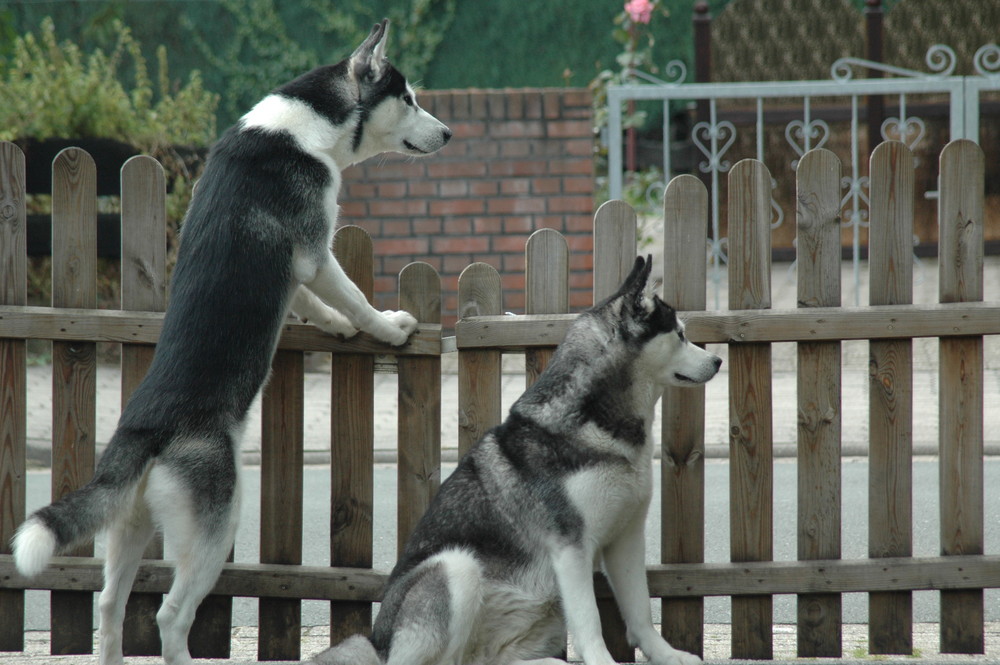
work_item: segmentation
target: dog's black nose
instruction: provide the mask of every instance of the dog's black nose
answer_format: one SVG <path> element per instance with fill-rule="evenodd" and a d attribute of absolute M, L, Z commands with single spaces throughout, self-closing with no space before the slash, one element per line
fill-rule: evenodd
<path fill-rule="evenodd" d="M 714 361 L 715 366 L 717 371 L 721 366 L 723 362 L 723 361 L 721 357 L 716 357 Z"/>
<path fill-rule="evenodd" d="M 442 134 L 445 143 L 446 143 L 450 140 L 453 135 L 453 133 L 450 129 L 446 127 L 443 131 Z"/>

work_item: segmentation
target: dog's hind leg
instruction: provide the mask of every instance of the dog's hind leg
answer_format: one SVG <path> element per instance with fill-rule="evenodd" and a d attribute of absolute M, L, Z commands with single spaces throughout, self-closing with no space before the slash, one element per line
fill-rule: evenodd
<path fill-rule="evenodd" d="M 132 506 L 107 528 L 107 552 L 104 569 L 104 587 L 100 595 L 99 606 L 101 616 L 100 631 L 100 665 L 119 665 L 123 664 L 122 633 L 127 600 L 144 551 L 155 533 L 155 528 L 149 511 L 142 494 L 144 487 L 140 484 L 140 490 L 130 499 Z"/>
<path fill-rule="evenodd" d="M 626 627 L 629 643 L 639 647 L 653 665 L 696 665 L 702 661 L 695 655 L 673 648 L 653 626 L 645 564 L 644 526 L 646 511 L 638 511 L 624 530 L 620 537 L 611 543 L 603 552 L 605 570 Z"/>
<path fill-rule="evenodd" d="M 478 623 L 482 601 L 482 574 L 479 564 L 471 553 L 461 550 L 450 550 L 431 557 L 422 563 L 399 582 L 393 595 L 387 592 L 382 611 L 386 612 L 386 600 L 393 604 L 389 611 L 392 635 L 387 665 L 463 665 L 472 634 Z"/>
<path fill-rule="evenodd" d="M 157 614 L 164 658 L 166 665 L 191 665 L 192 661 L 188 648 L 188 635 L 198 607 L 214 586 L 233 544 L 239 511 L 238 474 L 231 454 L 197 448 L 190 454 L 182 454 L 174 458 L 169 465 L 159 465 L 151 471 L 149 497 L 156 517 L 163 525 L 166 544 L 176 558 L 174 581 Z"/>

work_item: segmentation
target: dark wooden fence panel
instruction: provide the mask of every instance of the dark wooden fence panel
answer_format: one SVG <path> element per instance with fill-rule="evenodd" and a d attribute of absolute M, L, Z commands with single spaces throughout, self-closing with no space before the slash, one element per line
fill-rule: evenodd
<path fill-rule="evenodd" d="M 68 147 L 59 154 L 53 164 L 52 227 L 52 307 L 96 308 L 96 173 L 93 160 L 85 151 Z M 53 385 L 52 500 L 57 499 L 85 484 L 93 475 L 95 460 L 96 400 L 96 344 L 92 342 L 58 342 L 52 344 L 52 363 Z M 53 655 L 91 653 L 93 648 L 93 600 L 91 592 L 53 591 L 51 595 L 51 651 Z M 72 555 L 93 557 L 93 543 L 75 548 Z"/>
<path fill-rule="evenodd" d="M 804 342 L 797 345 L 798 435 L 798 524 L 797 547 L 799 560 L 840 559 L 841 553 L 841 342 Z M 797 258 L 799 307 L 839 307 L 841 302 L 840 275 L 840 192 L 841 162 L 832 152 L 816 149 L 804 155 L 797 168 Z M 842 653 L 841 598 L 838 594 L 800 594 L 797 600 L 797 644 L 799 657 L 840 657 Z"/>
<path fill-rule="evenodd" d="M 501 417 L 501 406 L 502 352 L 496 349 L 458 349 L 458 454 L 462 455 L 492 427 L 500 423 Z M 473 263 L 460 274 L 458 290 L 460 317 L 502 315 L 502 291 L 500 277 L 496 269 L 485 263 Z"/>
<path fill-rule="evenodd" d="M 869 491 L 869 557 L 912 556 L 912 339 L 871 340 L 869 347 L 870 396 Z M 899 305 L 912 303 L 912 214 L 914 195 L 913 155 L 901 142 L 885 142 L 877 147 L 871 156 L 870 271 L 870 305 Z M 912 594 L 907 592 L 869 594 L 869 649 L 872 654 L 912 654 Z"/>
<path fill-rule="evenodd" d="M 26 366 L 26 340 L 3 338 L 0 342 L 0 554 L 11 554 L 10 542 L 18 525 L 26 518 L 26 429 L 27 425 Z M 27 305 L 25 161 L 23 153 L 11 143 L 0 141 L 0 305 Z M 6 618 L 0 624 L 0 651 L 22 651 L 24 647 L 24 592 L 16 589 L 0 589 L 0 616 Z"/>
<path fill-rule="evenodd" d="M 941 338 L 939 343 L 940 399 L 939 413 L 941 553 L 945 555 L 984 554 L 983 420 L 984 408 L 983 337 Z M 940 302 L 975 302 L 983 299 L 984 159 L 982 148 L 970 141 L 954 141 L 941 153 L 939 182 L 940 278 Z M 985 646 L 984 621 L 984 598 L 982 589 L 941 591 L 941 651 L 947 653 L 983 653 Z"/>
<path fill-rule="evenodd" d="M 662 401 L 661 439 L 662 504 L 661 509 L 661 563 L 703 563 L 705 547 L 705 387 L 668 387 Z M 664 300 L 682 312 L 704 310 L 706 306 L 706 261 L 707 241 L 705 222 L 708 218 L 708 196 L 706 187 L 695 176 L 676 177 L 669 183 L 664 196 Z M 704 648 L 704 600 L 699 597 L 673 597 L 662 600 L 662 632 L 673 647 L 702 655 Z"/>
<path fill-rule="evenodd" d="M 165 208 L 166 186 L 163 169 L 157 161 L 147 156 L 135 156 L 123 166 L 121 176 L 121 306 L 123 310 L 164 311 L 166 304 L 166 227 Z M 161 651 L 158 627 L 154 618 L 162 601 L 162 595 L 133 593 L 127 603 L 123 631 L 123 651 L 125 655 L 159 655 Z M 121 403 L 123 408 L 146 373 L 153 357 L 153 347 L 141 344 L 121 344 Z M 162 537 L 158 534 L 144 552 L 144 559 L 163 559 Z"/>
<path fill-rule="evenodd" d="M 771 387 L 771 348 L 769 344 L 731 344 L 729 353 L 730 405 L 730 538 L 731 560 L 735 562 L 772 560 L 773 554 L 773 455 Z M 771 305 L 770 197 L 771 177 L 765 166 L 756 160 L 743 160 L 734 166 L 729 177 L 729 309 L 767 309 Z M 732 598 L 732 654 L 734 658 L 772 659 L 772 599 L 769 595 Z"/>

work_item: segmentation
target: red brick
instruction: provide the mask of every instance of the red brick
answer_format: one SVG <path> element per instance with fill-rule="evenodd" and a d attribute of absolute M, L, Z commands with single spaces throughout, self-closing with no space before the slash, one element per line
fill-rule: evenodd
<path fill-rule="evenodd" d="M 391 256 L 408 255 L 424 255 L 428 253 L 429 247 L 429 241 L 427 237 L 399 237 L 395 238 L 383 237 L 373 238 L 374 254 L 387 257 Z"/>
<path fill-rule="evenodd" d="M 501 254 L 518 253 L 523 253 L 527 242 L 528 237 L 521 234 L 515 235 L 503 235 L 494 237 L 491 246 L 494 251 Z"/>
<path fill-rule="evenodd" d="M 407 195 L 413 197 L 432 197 L 437 196 L 438 190 L 438 183 L 434 180 L 424 180 L 420 181 L 410 182 L 407 185 Z"/>
<path fill-rule="evenodd" d="M 592 97 L 590 91 L 585 88 L 578 88 L 574 89 L 566 89 L 562 90 L 562 101 L 564 109 L 571 107 L 583 107 L 589 110 L 592 108 Z"/>
<path fill-rule="evenodd" d="M 377 160 L 372 160 L 372 164 L 366 167 L 366 180 L 399 180 L 420 179 L 425 177 L 426 170 L 423 162 L 415 161 L 408 162 L 394 161 L 381 161 L 385 159 L 392 159 L 381 157 Z"/>
<path fill-rule="evenodd" d="M 588 253 L 593 251 L 593 235 L 568 235 L 566 239 L 571 253 Z"/>
<path fill-rule="evenodd" d="M 460 274 L 465 268 L 473 262 L 471 255 L 463 254 L 448 254 L 442 256 L 442 274 L 455 275 Z"/>
<path fill-rule="evenodd" d="M 473 117 L 470 112 L 469 95 L 467 92 L 459 91 L 447 91 L 439 94 L 448 94 L 451 98 L 451 119 L 455 120 Z"/>
<path fill-rule="evenodd" d="M 518 159 L 531 156 L 532 152 L 532 141 L 520 140 L 506 140 L 496 142 L 499 148 L 499 155 L 503 158 L 513 158 Z"/>
<path fill-rule="evenodd" d="M 508 178 L 500 181 L 500 193 L 506 195 L 519 195 L 528 194 L 531 190 L 531 180 L 523 178 Z"/>
<path fill-rule="evenodd" d="M 566 215 L 564 222 L 564 226 L 567 232 L 574 233 L 591 233 L 593 230 L 593 216 L 589 215 Z"/>
<path fill-rule="evenodd" d="M 502 272 L 507 273 L 520 272 L 524 272 L 526 263 L 525 255 L 523 251 L 503 255 L 502 260 Z"/>
<path fill-rule="evenodd" d="M 590 159 L 567 159 L 563 160 L 551 160 L 547 162 L 548 169 L 548 173 L 562 175 L 577 175 L 584 174 L 591 175 L 593 172 L 593 161 Z"/>
<path fill-rule="evenodd" d="M 348 201 L 342 200 L 339 202 L 340 212 L 339 219 L 342 220 L 346 218 L 362 218 L 367 216 L 367 205 L 365 201 Z"/>
<path fill-rule="evenodd" d="M 369 212 L 371 216 L 376 217 L 405 216 L 423 216 L 427 214 L 427 204 L 424 200 L 403 198 L 399 200 L 374 200 L 369 203 Z"/>
<path fill-rule="evenodd" d="M 553 196 L 548 199 L 548 208 L 550 212 L 557 213 L 593 213 L 593 198 L 590 196 Z"/>
<path fill-rule="evenodd" d="M 562 184 L 565 179 L 553 177 L 539 177 L 532 180 L 531 192 L 535 194 L 542 195 L 558 193 L 562 191 Z"/>
<path fill-rule="evenodd" d="M 487 140 L 469 142 L 466 146 L 466 155 L 468 159 L 490 160 L 499 156 L 502 143 L 498 141 Z"/>
<path fill-rule="evenodd" d="M 477 217 L 473 219 L 473 230 L 476 234 L 489 235 L 499 234 L 503 232 L 503 217 Z"/>
<path fill-rule="evenodd" d="M 439 194 L 442 198 L 457 197 L 463 197 L 467 195 L 469 190 L 468 182 L 464 180 L 453 180 L 451 181 L 443 181 L 439 183 Z"/>
<path fill-rule="evenodd" d="M 509 89 L 504 91 L 507 101 L 507 117 L 513 119 L 518 119 L 524 117 L 524 91 L 515 89 Z"/>
<path fill-rule="evenodd" d="M 531 120 L 518 120 L 499 122 L 492 123 L 489 127 L 489 136 L 495 139 L 514 138 L 542 138 L 545 134 L 545 127 L 541 121 Z"/>
<path fill-rule="evenodd" d="M 495 196 L 499 190 L 499 183 L 496 181 L 473 180 L 469 182 L 469 196 Z"/>
<path fill-rule="evenodd" d="M 378 235 L 384 237 L 405 237 L 415 235 L 409 218 L 404 220 L 386 220 L 382 222 Z"/>
<path fill-rule="evenodd" d="M 373 198 L 376 194 L 376 186 L 373 184 L 362 182 L 352 182 L 344 189 L 346 194 L 343 198 Z"/>
<path fill-rule="evenodd" d="M 506 119 L 506 101 L 505 96 L 502 92 L 496 91 L 492 91 L 487 94 L 488 118 L 498 120 Z"/>
<path fill-rule="evenodd" d="M 485 208 L 483 200 L 477 199 L 456 199 L 450 200 L 446 199 L 438 201 L 431 201 L 429 211 L 429 215 L 474 215 L 483 213 Z"/>
<path fill-rule="evenodd" d="M 489 199 L 487 202 L 487 209 L 490 214 L 513 214 L 540 213 L 545 211 L 545 200 L 535 197 L 520 197 L 516 198 L 501 198 Z"/>
<path fill-rule="evenodd" d="M 470 90 L 468 94 L 469 113 L 469 117 L 483 119 L 488 118 L 487 105 L 487 92 L 482 90 Z"/>
<path fill-rule="evenodd" d="M 412 233 L 415 235 L 440 235 L 443 231 L 443 224 L 439 218 L 417 218 L 412 220 Z"/>
<path fill-rule="evenodd" d="M 473 233 L 472 220 L 468 217 L 449 217 L 444 219 L 442 235 L 468 235 Z"/>
<path fill-rule="evenodd" d="M 533 90 L 530 92 L 526 92 L 524 96 L 524 100 L 523 117 L 528 118 L 542 118 L 542 96 L 540 92 Z"/>
<path fill-rule="evenodd" d="M 459 142 L 470 139 L 479 138 L 486 135 L 486 123 L 481 121 L 469 120 L 468 121 L 454 122 L 447 124 L 454 134 L 452 142 Z"/>
<path fill-rule="evenodd" d="M 546 90 L 543 94 L 543 114 L 546 119 L 555 119 L 559 118 L 560 112 L 560 92 L 550 90 Z"/>
<path fill-rule="evenodd" d="M 551 138 L 573 138 L 583 136 L 589 137 L 592 133 L 592 127 L 591 123 L 581 120 L 558 120 L 547 123 L 546 127 L 547 131 L 547 136 Z"/>
<path fill-rule="evenodd" d="M 431 239 L 431 250 L 437 254 L 466 253 L 482 252 L 488 250 L 489 246 L 489 238 L 484 236 L 468 236 L 464 237 L 444 236 Z"/>
<path fill-rule="evenodd" d="M 562 179 L 562 191 L 567 193 L 588 194 L 593 194 L 594 188 L 594 183 L 593 178 L 578 176 L 568 177 Z"/>
<path fill-rule="evenodd" d="M 404 182 L 390 182 L 378 184 L 377 188 L 378 196 L 384 198 L 401 198 L 407 195 L 407 184 Z"/>
<path fill-rule="evenodd" d="M 562 141 L 563 150 L 562 154 L 566 156 L 575 156 L 592 158 L 595 148 L 595 144 L 592 137 L 586 137 L 577 139 L 569 139 Z"/>
<path fill-rule="evenodd" d="M 433 178 L 481 177 L 487 175 L 487 169 L 486 164 L 482 163 L 454 162 L 439 162 L 428 165 L 428 175 Z"/>
<path fill-rule="evenodd" d="M 512 161 L 493 162 L 489 166 L 489 175 L 494 176 L 506 177 L 515 176 L 527 176 L 544 175 L 550 173 L 549 162 L 542 161 L 522 160 L 514 160 Z M 559 174 L 566 172 L 564 171 L 558 171 Z M 563 166 L 564 169 L 570 166 Z"/>
<path fill-rule="evenodd" d="M 533 216 L 508 216 L 503 218 L 503 223 L 504 233 L 529 233 L 535 229 L 535 221 Z"/>

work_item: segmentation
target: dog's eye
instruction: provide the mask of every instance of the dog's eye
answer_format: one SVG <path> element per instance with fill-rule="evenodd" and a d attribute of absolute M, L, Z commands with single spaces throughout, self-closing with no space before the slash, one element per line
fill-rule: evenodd
<path fill-rule="evenodd" d="M 679 338 L 681 342 L 685 341 L 685 335 L 683 331 L 678 329 L 677 334 Z"/>
<path fill-rule="evenodd" d="M 412 95 L 408 94 L 406 94 L 403 98 L 404 103 L 409 106 L 413 106 L 414 104 L 414 100 Z"/>

